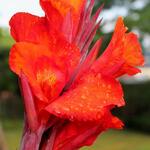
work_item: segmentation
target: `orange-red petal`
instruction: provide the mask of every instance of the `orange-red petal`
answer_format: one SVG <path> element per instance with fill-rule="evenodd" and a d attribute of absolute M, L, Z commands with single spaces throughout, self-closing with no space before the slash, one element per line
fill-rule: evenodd
<path fill-rule="evenodd" d="M 79 61 L 80 55 L 79 51 L 76 47 L 69 44 L 64 41 L 59 40 L 59 44 L 54 44 L 50 46 L 30 43 L 24 42 L 20 42 L 15 44 L 12 48 L 10 52 L 9 62 L 11 70 L 15 72 L 16 74 L 20 75 L 21 70 L 25 75 L 26 75 L 29 81 L 32 86 L 36 96 L 37 95 L 38 95 L 39 99 L 44 99 L 43 96 L 49 98 L 50 100 L 53 99 L 59 95 L 65 83 L 69 78 L 70 75 L 78 63 Z M 57 83 L 52 85 L 49 81 L 51 81 L 47 78 L 55 78 Z M 57 76 L 53 77 L 52 77 L 52 72 Z"/>
<path fill-rule="evenodd" d="M 47 98 L 48 100 L 49 98 L 49 103 L 53 100 L 58 97 L 65 85 L 67 76 L 66 77 L 66 73 L 67 69 L 58 67 L 55 62 L 52 58 L 49 58 L 44 56 L 39 58 L 38 58 L 36 62 L 35 63 L 35 69 L 36 79 L 35 79 L 40 86 L 43 93 Z"/>
<path fill-rule="evenodd" d="M 126 33 L 127 29 L 124 25 L 123 20 L 120 16 L 117 21 L 114 33 L 111 41 L 109 45 L 105 51 L 95 62 L 91 68 L 97 72 L 100 72 L 106 74 L 114 75 L 115 76 L 119 76 L 123 74 L 129 74 L 131 75 L 136 73 L 140 71 L 134 67 L 143 65 L 144 61 L 143 55 L 142 54 L 142 50 L 139 42 L 137 37 L 134 33 L 130 32 L 131 33 Z"/>
<path fill-rule="evenodd" d="M 10 28 L 11 34 L 16 41 L 19 42 L 25 42 L 42 43 L 47 43 L 48 41 L 48 30 L 46 26 L 46 19 L 44 17 L 40 17 L 27 13 L 16 13 L 11 19 L 9 23 L 10 24 Z"/>
<path fill-rule="evenodd" d="M 82 9 L 83 3 L 86 1 L 84 0 L 68 0 L 70 1 L 66 0 L 41 0 L 40 3 L 41 1 L 41 5 L 45 3 L 43 2 L 47 2 L 47 5 L 52 5 L 52 7 L 59 11 L 59 13 L 63 16 L 65 16 L 68 12 L 68 11 L 72 9 L 75 14 L 80 13 L 81 7 Z"/>
<path fill-rule="evenodd" d="M 86 120 L 84 121 L 91 120 L 99 120 L 104 114 L 105 110 L 108 110 L 107 106 L 112 106 L 116 105 L 120 106 L 124 105 L 124 103 L 122 89 L 118 81 L 114 80 L 113 78 L 105 77 L 100 74 L 96 75 L 91 73 L 92 74 L 84 75 L 78 82 L 74 87 L 65 93 L 46 108 L 47 111 L 59 117 L 71 119 L 69 120 Z"/>
<path fill-rule="evenodd" d="M 76 45 L 72 44 L 71 44 L 65 40 L 60 37 L 56 38 L 55 39 L 55 40 L 51 46 L 52 49 L 54 54 L 56 57 L 57 58 L 61 58 L 61 60 L 56 60 L 56 62 L 60 64 L 60 65 L 64 63 L 67 65 L 64 67 L 68 69 L 68 74 L 70 75 L 74 71 L 80 60 L 81 54 L 79 49 Z"/>
<path fill-rule="evenodd" d="M 44 10 L 49 22 L 50 28 L 53 28 L 60 31 L 62 30 L 61 28 L 65 18 L 67 14 L 68 14 L 70 10 L 71 12 L 73 23 L 74 33 L 73 33 L 74 35 L 76 31 L 79 23 L 80 15 L 81 12 L 86 1 L 84 0 L 53 0 L 40 0 L 41 7 L 44 9 L 42 10 Z"/>
<path fill-rule="evenodd" d="M 42 56 L 46 56 L 48 57 L 52 56 L 52 54 L 50 50 L 49 50 L 47 46 L 34 44 L 32 43 L 23 42 L 19 42 L 17 43 L 11 48 L 9 60 L 10 67 L 15 73 L 19 75 L 21 70 L 25 73 L 33 72 L 34 71 L 30 71 L 34 68 L 31 69 L 31 67 L 33 67 L 36 60 L 38 58 Z"/>
<path fill-rule="evenodd" d="M 11 70 L 20 76 L 20 73 L 23 72 L 25 74 L 33 88 L 36 96 L 37 94 L 40 100 L 45 100 L 45 98 L 42 92 L 39 84 L 37 84 L 36 79 L 36 75 L 34 71 L 35 69 L 35 63 L 39 57 L 46 56 L 46 57 L 51 56 L 51 53 L 47 47 L 43 45 L 38 45 L 30 43 L 22 42 L 18 42 L 20 43 L 16 43 L 11 49 L 9 59 L 9 63 Z"/>
<path fill-rule="evenodd" d="M 22 42 L 15 44 L 12 48 L 10 52 L 9 62 L 11 70 L 13 71 L 19 75 L 20 75 L 21 71 L 26 75 L 28 79 L 34 93 L 40 100 L 49 101 L 50 101 L 60 94 L 61 91 L 65 83 L 66 74 L 65 74 L 67 69 L 63 68 L 66 66 L 61 64 L 62 68 L 58 67 L 54 62 L 55 62 L 55 58 L 50 50 L 46 46 L 33 44 L 31 43 Z M 54 80 L 55 78 L 55 82 L 54 84 Z M 53 72 L 53 77 L 52 75 Z"/>

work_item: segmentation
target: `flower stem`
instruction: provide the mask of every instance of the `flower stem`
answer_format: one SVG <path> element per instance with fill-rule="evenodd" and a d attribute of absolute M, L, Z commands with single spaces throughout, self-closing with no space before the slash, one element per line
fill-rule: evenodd
<path fill-rule="evenodd" d="M 45 129 L 46 128 L 42 126 L 40 127 L 35 131 L 32 131 L 28 128 L 25 127 L 25 131 L 24 132 L 21 143 L 20 150 L 39 150 L 39 148 L 41 141 L 42 136 Z"/>

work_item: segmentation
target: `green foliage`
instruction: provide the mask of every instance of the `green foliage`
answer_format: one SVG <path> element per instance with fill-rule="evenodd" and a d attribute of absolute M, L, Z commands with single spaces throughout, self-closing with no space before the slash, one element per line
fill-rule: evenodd
<path fill-rule="evenodd" d="M 1 49 L 0 52 L 0 62 L 1 60 L 0 65 L 0 91 L 5 90 L 11 91 L 15 93 L 19 92 L 18 91 L 17 79 L 15 75 L 13 75 L 15 74 L 11 72 L 9 68 L 8 63 L 9 50 L 7 49 Z"/>
<path fill-rule="evenodd" d="M 124 130 L 122 131 L 108 131 L 99 136 L 99 137 L 96 141 L 94 145 L 90 147 L 86 147 L 81 150 L 149 150 L 150 148 L 150 143 L 149 145 L 150 137 L 149 135 L 147 135 L 130 131 Z"/>
<path fill-rule="evenodd" d="M 0 54 L 2 50 L 5 49 L 9 49 L 14 42 L 14 40 L 10 37 L 9 32 L 7 28 L 0 28 Z"/>
<path fill-rule="evenodd" d="M 8 47 L 3 45 L 4 46 L 3 49 L 1 47 L 0 54 L 0 118 L 14 118 L 23 117 L 23 113 L 22 102 L 20 99 L 20 95 L 17 78 L 15 74 L 10 71 L 8 64 L 9 49 L 5 47 Z M 8 46 L 9 48 L 9 45 Z"/>
<path fill-rule="evenodd" d="M 2 120 L 2 126 L 4 130 L 6 142 L 8 146 L 9 150 L 18 150 L 19 148 L 19 144 L 21 137 L 23 125 L 22 126 L 22 121 L 20 120 L 15 120 L 11 119 L 11 121 L 9 120 Z"/>
<path fill-rule="evenodd" d="M 150 22 L 150 12 L 149 14 L 150 6 L 150 1 L 144 8 L 144 9 L 137 10 L 135 9 L 131 9 L 129 13 L 132 15 L 127 16 L 126 19 L 127 26 L 131 29 L 132 28 L 136 28 L 142 32 L 143 33 L 150 33 L 150 26 L 149 28 Z"/>
<path fill-rule="evenodd" d="M 8 29 L 1 29 L 0 27 L 0 91 L 4 90 L 8 90 L 13 92 L 17 92 L 18 88 L 16 84 L 17 81 L 15 75 L 11 72 L 9 68 L 8 63 L 9 50 L 11 46 L 13 43 L 13 41 L 11 37 L 9 36 Z"/>
<path fill-rule="evenodd" d="M 124 121 L 127 127 L 131 127 L 135 129 L 146 131 L 150 132 L 150 119 L 149 121 L 150 113 L 150 91 L 149 93 L 150 82 L 146 82 L 141 84 L 123 85 L 123 87 L 125 95 L 126 106 L 121 109 L 122 110 L 118 109 L 114 111 L 117 111 L 114 113 L 119 114 L 120 114 L 120 116 Z"/>

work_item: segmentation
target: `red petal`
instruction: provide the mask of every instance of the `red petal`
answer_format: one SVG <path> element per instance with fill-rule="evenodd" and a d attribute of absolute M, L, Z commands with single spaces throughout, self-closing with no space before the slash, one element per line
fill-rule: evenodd
<path fill-rule="evenodd" d="M 124 105 L 122 89 L 119 83 L 120 82 L 118 82 L 111 78 L 101 76 L 100 74 L 96 75 L 92 74 L 87 74 L 89 75 L 84 75 L 82 79 L 71 89 L 65 93 L 46 108 L 47 111 L 59 117 L 71 119 L 69 120 L 99 120 L 104 114 L 105 109 L 107 109 L 106 106 L 116 105 L 120 106 Z"/>
<path fill-rule="evenodd" d="M 12 35 L 14 39 L 18 42 L 26 42 L 43 43 L 48 42 L 48 35 L 46 25 L 46 21 L 44 17 L 40 17 L 32 15 L 28 13 L 16 13 L 11 19 L 9 23 L 10 24 L 11 32 Z"/>
<path fill-rule="evenodd" d="M 111 72 L 110 76 L 111 75 L 118 76 L 126 73 L 129 74 L 134 74 L 138 72 L 136 71 L 138 70 L 134 67 L 143 65 L 144 61 L 140 44 L 138 41 L 137 37 L 134 33 L 130 32 L 131 33 L 124 33 L 128 30 L 127 29 L 124 25 L 122 18 L 120 17 L 117 22 L 113 36 L 111 41 L 109 45 L 105 51 L 99 59 L 93 64 L 92 69 L 96 71 L 97 72 L 101 72 L 105 74 L 108 74 L 108 72 Z M 112 72 L 111 69 L 112 68 L 114 69 L 115 67 L 116 66 L 115 72 Z M 118 65 L 122 63 L 122 66 L 120 67 L 117 66 L 121 66 L 120 65 Z"/>
<path fill-rule="evenodd" d="M 100 38 L 100 39 L 96 41 L 95 45 L 93 47 L 90 51 L 88 55 L 83 64 L 83 67 L 82 67 L 84 71 L 94 62 L 97 56 L 101 46 L 102 42 L 102 38 Z"/>
<path fill-rule="evenodd" d="M 10 52 L 9 63 L 11 70 L 13 71 L 20 76 L 22 71 L 25 74 L 28 79 L 30 84 L 31 84 L 33 89 L 34 89 L 34 93 L 39 99 L 45 101 L 49 101 L 44 96 L 42 91 L 41 90 L 40 85 L 38 85 L 35 79 L 34 69 L 35 65 L 34 64 L 37 58 L 43 56 L 51 56 L 51 54 L 49 50 L 45 46 L 41 45 L 37 45 L 29 43 L 21 42 L 16 44 L 12 47 L 12 48 Z"/>
<path fill-rule="evenodd" d="M 60 129 L 57 134 L 56 137 L 54 145 L 53 150 L 74 150 L 84 146 L 88 146 L 92 145 L 95 140 L 100 133 L 110 128 L 115 128 L 119 129 L 122 128 L 123 125 L 121 121 L 117 118 L 113 116 L 108 112 L 106 112 L 104 117 L 100 121 L 96 123 L 92 122 L 69 122 Z"/>
<path fill-rule="evenodd" d="M 31 44 L 31 43 L 20 42 L 20 43 L 15 44 L 12 48 L 10 52 L 9 63 L 12 70 L 19 75 L 22 71 L 25 74 L 29 81 L 33 89 L 34 94 L 41 100 L 47 101 L 47 98 L 45 97 L 47 94 L 42 92 L 41 85 L 38 83 L 37 76 L 39 77 L 39 73 L 38 72 L 39 70 L 35 69 L 41 66 L 43 62 L 43 59 L 41 59 L 41 65 L 39 65 L 40 63 L 38 62 L 40 58 L 47 57 L 45 58 L 51 59 L 48 61 L 51 61 L 52 54 L 51 52 L 46 46 L 42 45 Z M 45 71 L 43 71 L 42 78 L 45 74 Z M 46 65 L 46 60 L 45 62 L 42 66 Z M 40 71 L 44 69 L 42 67 Z M 51 66 L 48 67 L 51 68 Z M 52 69 L 53 71 L 55 70 L 53 69 Z M 42 82 L 41 80 L 40 83 Z M 49 65 L 48 63 L 47 65 Z M 49 98 L 51 98 L 50 96 Z M 64 83 L 64 80 L 63 81 Z"/>
<path fill-rule="evenodd" d="M 99 39 L 95 44 L 88 55 L 87 57 L 87 55 L 88 49 L 85 47 L 85 51 L 83 52 L 81 57 L 80 62 L 76 68 L 71 76 L 71 77 L 65 87 L 65 91 L 66 90 L 70 87 L 74 80 L 80 76 L 83 72 L 89 69 L 92 64 L 95 60 L 97 56 L 98 52 L 102 42 L 102 39 Z M 91 42 L 87 43 L 88 44 L 91 44 L 89 43 Z M 86 46 L 88 47 L 87 45 Z"/>
<path fill-rule="evenodd" d="M 35 65 L 36 79 L 42 90 L 44 95 L 49 99 L 49 102 L 53 100 L 57 97 L 58 97 L 64 87 L 64 86 L 66 82 L 66 74 L 67 70 L 64 68 L 62 69 L 57 66 L 54 60 L 47 57 L 39 57 L 35 63 Z"/>
<path fill-rule="evenodd" d="M 60 31 L 61 26 L 63 21 L 63 17 L 59 11 L 60 10 L 58 10 L 54 7 L 53 6 L 49 0 L 40 0 L 40 3 L 43 10 L 45 11 L 46 17 L 48 21 L 50 28 L 51 29 L 55 29 L 59 31 Z"/>
<path fill-rule="evenodd" d="M 82 7 L 84 2 L 86 1 L 84 0 L 69 0 L 71 1 L 65 0 L 40 0 L 40 2 L 42 6 L 46 3 L 48 8 L 50 4 L 51 5 L 52 5 L 53 8 L 59 11 L 59 13 L 63 16 L 65 16 L 68 12 L 69 10 L 74 9 L 72 10 L 76 13 L 81 13 L 79 12 L 81 8 Z M 49 10 L 45 9 L 44 8 L 45 12 L 46 12 Z M 46 5 L 45 6 L 46 8 Z"/>
<path fill-rule="evenodd" d="M 30 71 L 34 68 L 31 69 L 31 66 L 33 66 L 36 59 L 42 56 L 46 56 L 48 57 L 52 56 L 52 54 L 50 50 L 46 46 L 42 45 L 38 45 L 30 43 L 22 42 L 18 42 L 20 43 L 16 43 L 12 48 L 10 52 L 9 63 L 11 68 L 15 73 L 20 74 L 20 71 L 23 70 L 23 72 L 27 74 L 31 72 L 33 72 L 34 71 Z"/>
<path fill-rule="evenodd" d="M 12 48 L 10 52 L 9 63 L 12 70 L 19 75 L 21 71 L 26 75 L 35 92 L 35 95 L 38 95 L 38 98 L 42 100 L 44 95 L 51 100 L 55 97 L 59 95 L 63 87 L 65 82 L 69 79 L 69 76 L 78 63 L 80 56 L 79 51 L 76 47 L 69 44 L 60 40 L 58 44 L 52 44 L 50 50 L 48 46 L 43 45 L 39 45 L 30 43 L 22 42 L 15 44 Z M 49 77 L 53 77 L 49 74 L 52 72 L 57 76 L 57 84 L 52 88 L 49 83 Z M 39 76 L 38 72 L 40 72 L 40 81 L 38 80 L 37 82 L 37 73 L 39 78 Z M 47 92 L 50 90 L 51 88 L 51 92 Z"/>
<path fill-rule="evenodd" d="M 98 53 L 100 49 L 102 42 L 102 38 L 98 39 L 100 40 L 97 40 L 95 44 L 90 51 L 83 63 L 82 63 L 77 71 L 78 71 L 78 73 L 76 77 L 77 79 L 81 74 L 82 76 L 82 72 L 83 73 L 89 69 L 92 64 L 95 60 L 98 55 Z"/>
<path fill-rule="evenodd" d="M 80 40 L 78 44 L 80 49 L 81 49 L 83 52 L 85 48 L 84 48 L 85 46 L 88 50 L 88 48 L 94 37 L 98 28 L 99 28 L 100 24 L 102 20 L 102 19 L 98 21 L 98 18 L 103 7 L 103 4 L 96 12 L 92 18 L 93 19 L 87 19 L 85 23 L 84 29 L 82 30 L 82 34 L 80 38 Z M 90 44 L 85 44 L 88 43 Z"/>
<path fill-rule="evenodd" d="M 56 58 L 56 63 L 60 66 L 65 63 L 67 65 L 63 66 L 68 69 L 68 76 L 69 78 L 71 74 L 72 74 L 79 63 L 81 55 L 79 48 L 74 44 L 67 42 L 65 39 L 58 35 L 57 34 L 56 32 L 55 32 L 51 34 L 55 36 L 51 37 L 53 38 L 53 40 L 52 44 L 49 45 L 50 48 L 53 52 Z M 61 58 L 61 60 L 59 59 L 57 59 L 57 58 Z"/>
<path fill-rule="evenodd" d="M 71 1 L 65 0 L 40 0 L 40 3 L 42 7 L 45 12 L 49 22 L 50 27 L 55 29 L 61 31 L 61 28 L 65 17 L 68 13 L 70 11 L 72 12 L 73 24 L 74 31 L 73 35 L 75 35 L 79 21 L 81 11 L 82 11 L 83 6 L 85 2 L 85 0 L 69 0 Z"/>

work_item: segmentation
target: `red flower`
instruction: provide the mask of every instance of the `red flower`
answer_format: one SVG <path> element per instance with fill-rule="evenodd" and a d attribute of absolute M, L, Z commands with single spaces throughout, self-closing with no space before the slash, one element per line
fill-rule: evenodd
<path fill-rule="evenodd" d="M 50 147 L 53 150 L 70 150 L 77 149 L 86 145 L 91 145 L 100 133 L 110 128 L 122 128 L 122 122 L 111 114 L 111 110 L 116 106 L 120 107 L 124 105 L 123 94 L 121 86 L 119 82 L 116 78 L 126 74 L 132 75 L 138 73 L 140 70 L 134 67 L 144 64 L 144 60 L 141 51 L 141 47 L 136 35 L 132 32 L 126 33 L 127 29 L 124 25 L 122 18 L 119 16 L 112 39 L 110 43 L 103 54 L 97 58 L 97 55 L 101 45 L 102 39 L 97 41 L 90 51 L 89 47 L 101 21 L 96 24 L 102 6 L 91 19 L 91 14 L 94 4 L 94 0 L 91 1 L 87 8 L 87 0 L 40 0 L 40 4 L 45 12 L 45 17 L 40 17 L 25 13 L 18 13 L 14 15 L 10 21 L 11 33 L 16 42 L 10 52 L 9 62 L 11 70 L 15 72 L 20 78 L 21 87 L 24 100 L 26 116 L 26 124 L 21 147 L 22 150 L 36 150 L 40 149 L 45 150 Z"/>

